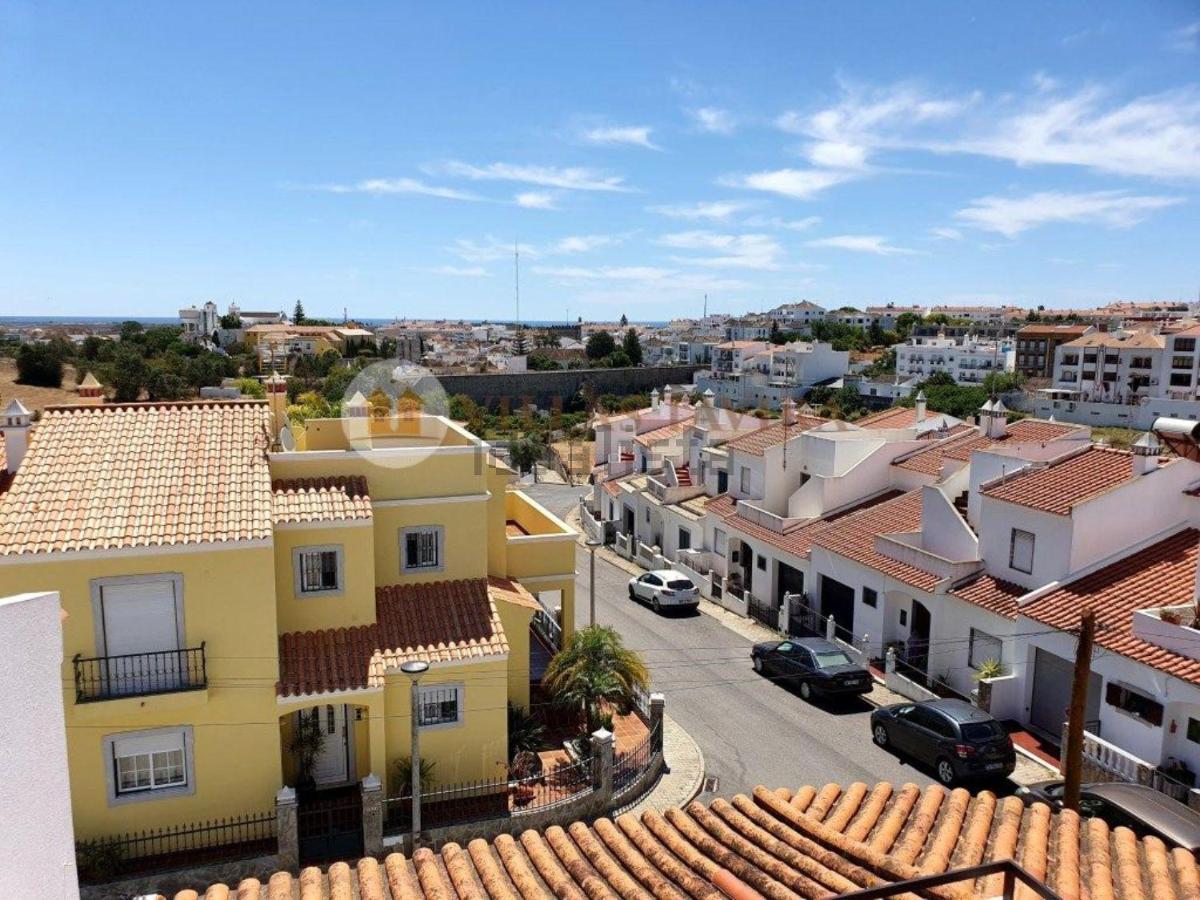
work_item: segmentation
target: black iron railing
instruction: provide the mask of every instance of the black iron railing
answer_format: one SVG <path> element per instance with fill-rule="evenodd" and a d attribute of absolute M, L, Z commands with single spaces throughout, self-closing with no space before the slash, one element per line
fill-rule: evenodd
<path fill-rule="evenodd" d="M 126 697 L 153 695 L 203 689 L 207 687 L 205 644 L 201 643 L 200 647 L 143 653 L 87 658 L 76 655 L 73 660 L 77 703 L 82 703 Z"/>
<path fill-rule="evenodd" d="M 970 881 L 986 876 L 1000 875 L 1002 887 L 1000 891 L 988 891 L 987 896 L 1013 900 L 1017 883 L 1044 900 L 1059 900 L 1059 896 L 1042 882 L 1011 860 L 999 860 L 980 865 L 883 885 L 843 894 L 841 900 L 883 900 L 904 894 L 924 892 L 936 887 Z"/>

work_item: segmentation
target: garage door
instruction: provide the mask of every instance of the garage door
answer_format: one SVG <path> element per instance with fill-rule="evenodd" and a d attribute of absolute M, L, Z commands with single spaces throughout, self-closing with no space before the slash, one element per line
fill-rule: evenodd
<path fill-rule="evenodd" d="M 110 690 L 119 693 L 140 693 L 166 689 L 179 679 L 179 658 L 175 651 L 180 648 L 180 629 L 175 579 L 166 578 L 104 585 L 100 588 L 104 644 Z"/>
<path fill-rule="evenodd" d="M 1063 727 L 1069 712 L 1073 674 L 1073 663 L 1037 647 L 1035 652 L 1034 679 L 1031 698 L 1030 721 L 1033 726 L 1057 740 L 1061 740 Z M 1097 731 L 1101 690 L 1101 676 L 1090 672 L 1088 689 L 1086 727 L 1090 730 Z"/>

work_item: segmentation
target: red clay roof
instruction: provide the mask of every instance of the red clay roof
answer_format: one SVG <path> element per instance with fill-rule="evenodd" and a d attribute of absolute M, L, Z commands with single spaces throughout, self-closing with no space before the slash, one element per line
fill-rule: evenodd
<path fill-rule="evenodd" d="M 174 900 L 238 896 L 238 900 L 365 898 L 376 900 L 585 900 L 727 900 L 795 900 L 799 897 L 829 897 L 1003 859 L 1012 859 L 1060 897 L 1102 900 L 1193 898 L 1200 875 L 1195 858 L 1185 849 L 1170 849 L 1156 837 L 1137 838 L 1129 828 L 1112 828 L 1101 818 L 1080 819 L 1079 814 L 984 791 L 856 782 L 849 785 L 754 790 L 752 795 L 621 816 L 497 837 L 416 850 L 410 858 L 398 853 L 328 867 L 272 874 L 268 884 L 251 877 L 234 887 L 177 893 Z M 1002 874 L 934 889 L 929 895 L 951 900 L 1002 895 Z"/>
<path fill-rule="evenodd" d="M 940 475 L 945 461 L 950 460 L 968 462 L 972 451 L 1012 443 L 1046 443 L 1083 430 L 1083 426 L 1036 419 L 1023 419 L 1009 425 L 1004 436 L 995 439 L 984 436 L 975 428 L 959 431 L 927 448 L 922 449 L 894 463 L 898 467 L 923 474 Z"/>
<path fill-rule="evenodd" d="M 794 422 L 784 427 L 782 420 L 739 436 L 726 442 L 723 448 L 735 450 L 753 455 L 762 456 L 768 448 L 778 445 L 828 421 L 822 417 L 798 415 Z"/>
<path fill-rule="evenodd" d="M 682 434 L 693 425 L 693 416 L 689 414 L 686 417 L 638 435 L 633 439 L 635 443 L 648 448 L 654 444 L 672 439 Z"/>
<path fill-rule="evenodd" d="M 897 406 L 864 417 L 856 420 L 855 424 L 863 428 L 875 428 L 880 429 L 913 427 L 916 423 L 916 408 Z"/>
<path fill-rule="evenodd" d="M 812 546 L 818 546 L 870 567 L 914 587 L 924 590 L 932 590 L 940 578 L 917 567 L 896 560 L 877 552 L 874 545 L 876 536 L 883 534 L 919 531 L 921 527 L 922 499 L 921 490 L 914 490 L 888 501 L 845 517 L 831 524 L 813 537 L 811 541 Z"/>
<path fill-rule="evenodd" d="M 0 556 L 267 539 L 272 535 L 272 495 L 267 453 L 271 438 L 270 413 L 267 402 L 239 400 L 58 407 L 46 407 L 21 466 L 9 489 L 0 496 Z"/>
<path fill-rule="evenodd" d="M 509 648 L 488 580 L 481 578 L 412 585 L 393 585 L 376 588 L 376 624 L 282 634 L 279 639 L 280 678 L 275 689 L 281 697 L 382 686 L 386 670 L 410 660 L 469 663 L 482 658 L 507 653 Z M 497 588 L 501 600 L 514 583 L 506 582 L 507 587 Z"/>
<path fill-rule="evenodd" d="M 1015 619 L 1018 611 L 1017 600 L 1030 591 L 1021 586 L 995 578 L 991 575 L 983 574 L 973 578 L 960 586 L 948 592 L 952 595 L 989 611 L 1010 619 Z"/>
<path fill-rule="evenodd" d="M 1097 620 L 1096 643 L 1104 648 L 1195 684 L 1200 684 L 1200 662 L 1136 637 L 1132 630 L 1132 614 L 1142 609 L 1193 603 L 1200 531 L 1188 528 L 1021 606 L 1020 614 L 1063 631 L 1078 628 L 1080 612 L 1089 605 L 1095 612 Z"/>
<path fill-rule="evenodd" d="M 365 476 L 340 476 L 323 478 L 279 479 L 272 483 L 275 524 L 363 519 L 372 518 L 372 509 Z"/>
<path fill-rule="evenodd" d="M 1085 451 L 1044 467 L 1035 467 L 1021 471 L 1001 483 L 995 483 L 981 491 L 985 496 L 1059 515 L 1069 515 L 1074 506 L 1105 492 L 1133 477 L 1132 455 L 1125 451 L 1092 446 Z"/>

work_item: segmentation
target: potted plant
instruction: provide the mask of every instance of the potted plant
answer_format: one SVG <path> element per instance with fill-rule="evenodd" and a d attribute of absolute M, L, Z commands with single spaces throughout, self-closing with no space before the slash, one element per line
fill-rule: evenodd
<path fill-rule="evenodd" d="M 650 673 L 640 655 L 625 646 L 619 633 L 611 627 L 594 625 L 570 635 L 565 647 L 552 658 L 543 677 L 543 684 L 561 705 L 576 710 L 588 736 L 601 725 L 605 706 L 626 709 L 633 707 L 635 688 L 648 689 Z"/>
<path fill-rule="evenodd" d="M 322 750 L 326 736 L 320 718 L 319 710 L 314 710 L 309 713 L 302 713 L 297 716 L 296 726 L 292 733 L 288 748 L 296 762 L 297 770 L 296 788 L 298 793 L 310 793 L 315 790 L 316 784 L 313 772 L 316 761 Z"/>
<path fill-rule="evenodd" d="M 986 659 L 980 663 L 973 676 L 976 681 L 983 681 L 996 678 L 1001 677 L 1006 673 L 1003 665 L 999 660 L 993 659 Z"/>
<path fill-rule="evenodd" d="M 510 760 L 514 760 L 521 752 L 536 752 L 542 748 L 546 730 L 544 725 L 526 710 L 509 702 L 508 707 L 508 750 Z"/>

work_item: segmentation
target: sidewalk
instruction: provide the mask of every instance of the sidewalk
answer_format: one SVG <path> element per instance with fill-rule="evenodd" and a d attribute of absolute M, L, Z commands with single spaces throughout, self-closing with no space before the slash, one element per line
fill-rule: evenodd
<path fill-rule="evenodd" d="M 705 770 L 703 753 L 692 737 L 668 715 L 663 714 L 665 771 L 652 790 L 631 806 L 612 811 L 613 816 L 627 812 L 639 815 L 647 810 L 661 812 L 672 807 L 682 808 L 699 794 L 703 785 Z"/>

